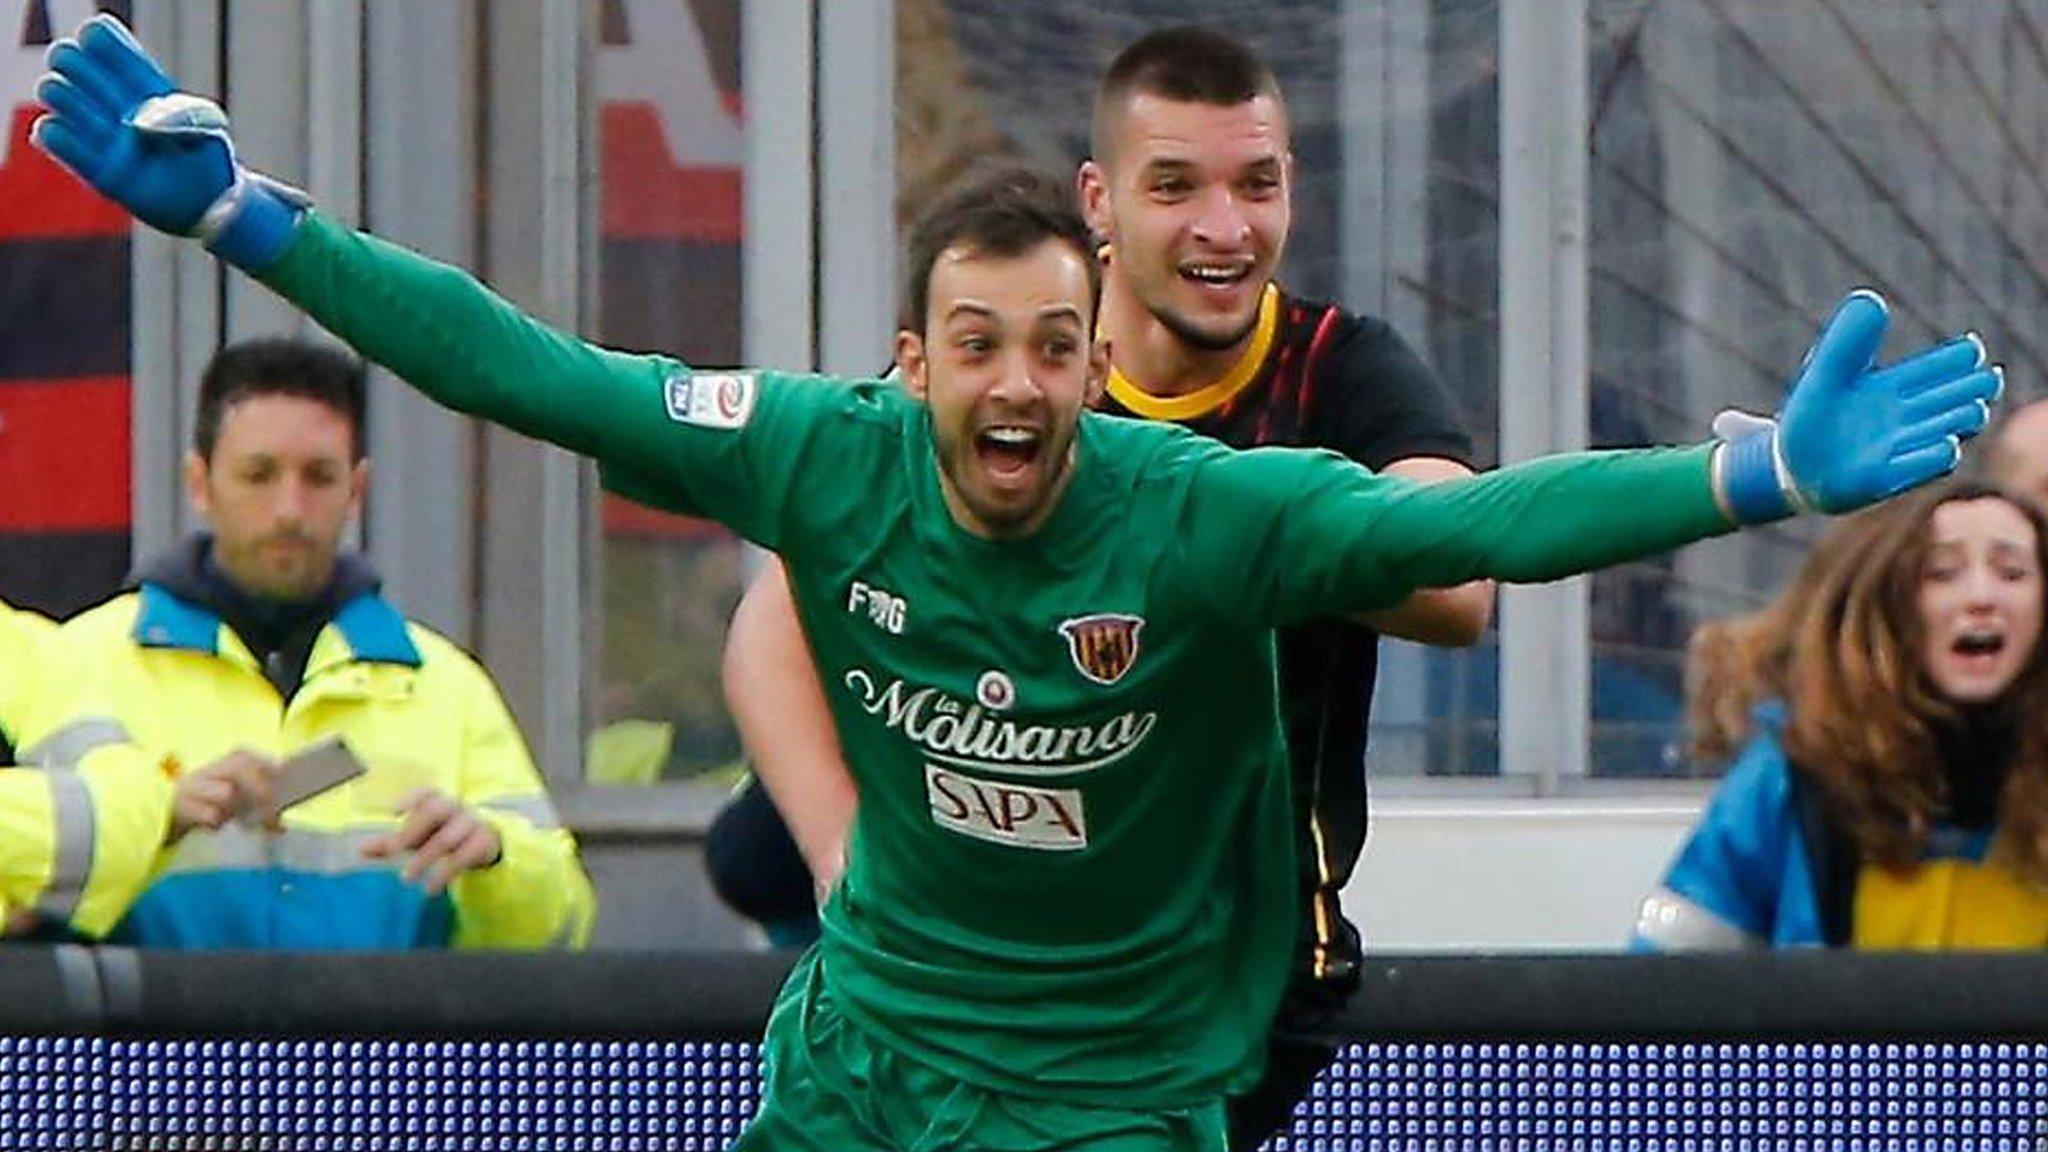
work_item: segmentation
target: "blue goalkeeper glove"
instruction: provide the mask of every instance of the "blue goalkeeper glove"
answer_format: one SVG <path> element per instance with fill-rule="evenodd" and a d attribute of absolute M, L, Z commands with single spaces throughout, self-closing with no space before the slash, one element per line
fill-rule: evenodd
<path fill-rule="evenodd" d="M 1716 418 L 1713 432 L 1725 441 L 1716 466 L 1715 493 L 1724 510 L 1739 524 L 1763 523 L 1806 511 L 1841 513 L 1880 501 L 1951 472 L 1960 461 L 1960 442 L 1982 430 L 2003 387 L 2002 368 L 1986 365 L 1984 348 L 1974 333 L 1927 349 L 1885 368 L 1873 366 L 1889 320 L 1888 305 L 1876 292 L 1862 288 L 1845 299 L 1819 335 L 1776 421 L 1728 411 Z"/>
<path fill-rule="evenodd" d="M 307 204 L 304 194 L 243 168 L 236 160 L 225 114 L 212 100 L 177 91 L 176 86 L 116 17 L 100 13 L 84 23 L 75 39 L 60 39 L 50 46 L 36 96 L 46 110 L 32 128 L 32 141 L 88 184 L 150 226 L 176 235 L 197 237 L 213 253 L 247 271 L 261 271 L 282 255 Z"/>

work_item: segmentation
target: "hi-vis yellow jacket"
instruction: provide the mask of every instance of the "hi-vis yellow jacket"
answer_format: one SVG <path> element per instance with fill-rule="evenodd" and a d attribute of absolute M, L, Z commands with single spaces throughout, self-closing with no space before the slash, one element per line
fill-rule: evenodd
<path fill-rule="evenodd" d="M 45 651 L 56 625 L 39 615 L 0 603 L 0 738 L 18 750 L 4 760 L 35 767 L 0 767 L 0 917 L 32 912 L 39 922 L 96 937 L 109 931 L 147 881 L 169 823 L 173 788 L 156 759 L 120 739 L 118 731 L 80 729 L 87 743 L 53 742 L 40 749 L 20 749 L 17 742 L 39 698 L 54 679 Z"/>
<path fill-rule="evenodd" d="M 467 654 L 430 630 L 409 622 L 372 591 L 348 600 L 319 634 L 297 691 L 286 699 L 270 684 L 245 644 L 214 612 L 151 582 L 66 622 L 55 641 L 63 666 L 61 699 L 36 707 L 27 737 L 34 742 L 62 741 L 114 719 L 137 745 L 165 757 L 168 775 L 199 768 L 242 746 L 279 757 L 338 734 L 368 769 L 363 776 L 284 811 L 279 835 L 232 823 L 218 832 L 195 830 L 157 858 L 155 876 L 114 936 L 142 946 L 263 948 L 580 947 L 588 940 L 595 900 L 569 833 L 561 826 L 515 725 L 487 673 Z M 401 860 L 365 860 L 363 842 L 396 826 L 396 808 L 418 787 L 438 788 L 491 824 L 503 851 L 495 865 L 464 873 L 438 898 L 400 879 Z"/>
<path fill-rule="evenodd" d="M 42 683 L 41 650 L 44 641 L 56 631 L 56 624 L 40 614 L 0 602 L 0 738 L 7 741 L 9 760 L 22 724 L 27 720 L 38 686 Z"/>

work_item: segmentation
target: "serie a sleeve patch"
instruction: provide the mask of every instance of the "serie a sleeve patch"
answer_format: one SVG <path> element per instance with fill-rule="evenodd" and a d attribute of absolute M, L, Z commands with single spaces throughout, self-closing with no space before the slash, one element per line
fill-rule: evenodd
<path fill-rule="evenodd" d="M 747 423 L 754 407 L 759 385 L 758 374 L 753 372 L 706 373 L 680 370 L 668 375 L 664 383 L 664 400 L 668 416 L 678 423 L 725 430 L 737 430 Z"/>

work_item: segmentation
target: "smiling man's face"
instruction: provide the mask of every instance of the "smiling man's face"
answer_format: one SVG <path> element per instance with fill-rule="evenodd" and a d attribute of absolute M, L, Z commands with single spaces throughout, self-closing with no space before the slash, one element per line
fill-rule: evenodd
<path fill-rule="evenodd" d="M 1113 246 L 1116 271 L 1148 312 L 1184 343 L 1203 350 L 1226 351 L 1247 338 L 1256 322 L 1263 292 L 1275 273 L 1291 227 L 1291 159 L 1284 108 L 1276 97 L 1262 94 L 1237 104 L 1219 105 L 1142 93 L 1128 99 L 1115 123 L 1109 155 L 1083 165 L 1079 189 L 1091 227 Z"/>

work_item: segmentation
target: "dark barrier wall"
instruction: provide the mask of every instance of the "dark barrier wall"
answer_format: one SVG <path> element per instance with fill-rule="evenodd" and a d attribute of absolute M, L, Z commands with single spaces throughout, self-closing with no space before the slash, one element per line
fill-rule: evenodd
<path fill-rule="evenodd" d="M 0 1149 L 719 1149 L 750 1115 L 759 1087 L 751 1043 L 786 961 L 757 956 L 634 954 L 535 957 L 158 954 L 73 949 L 0 951 Z M 2048 957 L 1801 956 L 1425 959 L 1375 962 L 1346 1030 L 1355 1039 L 1276 1149 L 1533 1149 L 2031 1149 L 2040 1147 L 2048 1098 Z"/>
<path fill-rule="evenodd" d="M 568 1038 L 733 1040 L 755 1038 L 792 957 L 757 954 L 622 952 L 582 954 L 145 952 L 69 947 L 0 947 L 0 1030 L 12 1034 L 206 1035 L 215 1037 Z M 2048 954 L 1890 955 L 1808 951 L 1661 957 L 1612 956 L 1428 957 L 1369 960 L 1360 994 L 1341 1024 L 1345 1036 L 1366 1041 L 1451 1040 L 2048 1040 Z"/>

